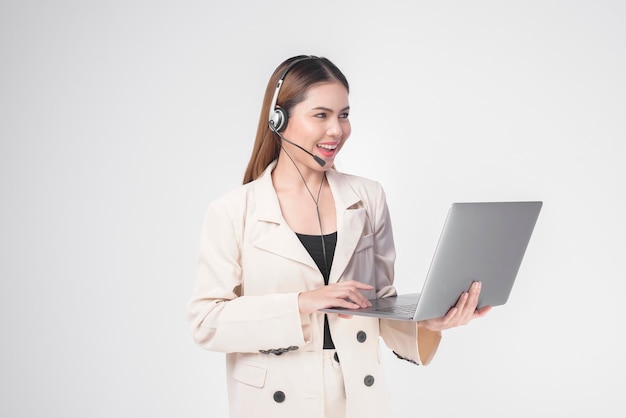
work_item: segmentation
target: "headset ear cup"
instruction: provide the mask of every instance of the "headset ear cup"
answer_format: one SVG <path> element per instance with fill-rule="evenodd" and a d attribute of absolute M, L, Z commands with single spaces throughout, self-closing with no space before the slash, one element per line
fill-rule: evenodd
<path fill-rule="evenodd" d="M 288 121 L 288 117 L 286 112 L 282 108 L 278 107 L 274 110 L 270 123 L 270 128 L 276 132 L 282 132 L 286 128 Z"/>

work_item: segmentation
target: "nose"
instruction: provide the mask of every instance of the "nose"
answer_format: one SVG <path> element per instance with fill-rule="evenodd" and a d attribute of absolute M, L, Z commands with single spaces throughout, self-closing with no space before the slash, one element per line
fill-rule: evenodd
<path fill-rule="evenodd" d="M 329 123 L 329 125 L 327 131 L 327 135 L 330 137 L 337 138 L 341 138 L 343 134 L 343 129 L 341 125 L 341 121 L 338 119 L 333 118 Z"/>

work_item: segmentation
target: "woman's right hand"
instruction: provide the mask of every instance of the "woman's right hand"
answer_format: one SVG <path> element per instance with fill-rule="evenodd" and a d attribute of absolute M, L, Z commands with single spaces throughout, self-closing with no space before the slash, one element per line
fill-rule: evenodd
<path fill-rule="evenodd" d="M 373 286 L 353 280 L 349 280 L 331 284 L 317 289 L 300 293 L 298 300 L 300 314 L 309 314 L 325 308 L 338 307 L 353 309 L 364 308 L 372 305 L 360 290 L 372 290 Z"/>

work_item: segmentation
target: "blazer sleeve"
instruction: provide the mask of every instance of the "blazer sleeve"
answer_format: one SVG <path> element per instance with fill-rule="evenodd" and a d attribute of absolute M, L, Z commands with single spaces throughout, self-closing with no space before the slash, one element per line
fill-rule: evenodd
<path fill-rule="evenodd" d="M 419 365 L 426 365 L 431 361 L 435 354 L 441 339 L 441 333 L 428 330 L 419 327 L 417 322 L 380 319 L 380 334 L 387 346 L 395 353 L 397 357 Z M 377 297 L 395 296 L 394 277 L 395 248 L 389 211 L 384 191 L 381 187 L 374 204 L 369 208 L 374 222 L 375 252 L 375 276 Z"/>
<path fill-rule="evenodd" d="M 405 360 L 418 365 L 426 365 L 431 362 L 438 348 L 441 338 L 441 332 L 432 331 L 419 327 L 417 322 L 381 319 L 380 322 L 381 335 L 387 346 L 391 349 L 398 358 Z"/>
<path fill-rule="evenodd" d="M 210 204 L 204 221 L 201 235 L 195 288 L 187 308 L 188 319 L 194 339 L 199 345 L 208 350 L 223 352 L 257 352 L 267 350 L 293 350 L 304 344 L 310 338 L 308 316 L 300 316 L 298 304 L 298 293 L 272 294 L 253 296 L 242 295 L 243 274 L 241 266 L 241 252 L 245 213 L 245 203 L 234 205 L 228 200 L 222 200 Z"/>

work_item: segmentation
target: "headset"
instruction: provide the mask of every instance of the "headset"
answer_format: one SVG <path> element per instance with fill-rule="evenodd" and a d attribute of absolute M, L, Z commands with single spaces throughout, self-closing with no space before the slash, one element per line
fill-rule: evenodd
<path fill-rule="evenodd" d="M 295 60 L 287 66 L 287 67 L 281 74 L 277 82 L 276 88 L 273 97 L 269 112 L 268 124 L 270 129 L 278 134 L 286 128 L 288 121 L 288 115 L 285 110 L 277 106 L 277 101 L 280 90 L 287 73 L 297 64 L 303 61 L 314 59 L 319 59 L 319 57 L 309 55 Z"/>
<path fill-rule="evenodd" d="M 309 155 L 323 168 L 326 163 L 323 159 L 315 155 L 301 146 L 289 140 L 283 136 L 281 132 L 286 128 L 288 121 L 288 115 L 285 110 L 277 106 L 277 101 L 280 89 L 287 74 L 296 64 L 306 60 L 319 59 L 319 57 L 309 55 L 296 59 L 287 66 L 278 79 L 275 91 L 272 100 L 269 113 L 268 124 L 270 129 L 277 134 L 280 139 L 287 142 L 303 151 Z M 326 271 L 326 275 L 329 275 L 328 261 L 326 247 L 323 234 L 321 218 L 319 207 L 319 203 L 320 193 L 322 189 L 323 179 L 320 183 L 320 188 L 316 199 L 309 188 L 297 165 L 287 152 L 287 155 L 294 165 L 304 183 L 304 185 L 311 196 L 315 205 L 317 214 L 317 218 L 320 228 L 320 235 L 324 260 Z"/>

